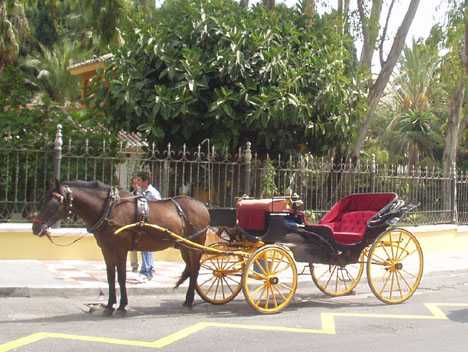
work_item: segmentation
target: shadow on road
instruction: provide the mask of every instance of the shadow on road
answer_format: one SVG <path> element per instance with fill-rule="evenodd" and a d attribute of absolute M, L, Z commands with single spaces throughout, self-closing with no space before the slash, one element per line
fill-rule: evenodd
<path fill-rule="evenodd" d="M 453 311 L 448 314 L 447 315 L 448 318 L 453 321 L 463 323 L 468 323 L 468 309 L 463 309 L 459 310 Z"/>
<path fill-rule="evenodd" d="M 83 312 L 45 317 L 41 317 L 28 319 L 6 320 L 0 320 L 0 324 L 43 323 L 62 323 L 80 321 L 105 321 L 117 319 L 132 319 L 142 317 L 166 317 L 177 316 L 198 317 L 201 319 L 211 318 L 222 319 L 226 318 L 230 319 L 238 317 L 261 316 L 265 316 L 253 310 L 241 296 L 239 298 L 225 305 L 214 305 L 203 302 L 198 298 L 193 310 L 183 306 L 180 298 L 171 298 L 161 297 L 158 306 L 151 306 L 151 299 L 145 301 L 149 304 L 144 306 L 138 301 L 134 304 L 129 306 L 128 312 L 125 317 L 116 316 L 106 317 L 102 315 L 102 310 L 98 303 L 93 304 L 81 303 L 79 307 Z M 296 294 L 294 301 L 280 314 L 287 314 L 302 309 L 309 308 L 317 308 L 317 314 L 324 311 L 329 311 L 342 308 L 363 307 L 377 307 L 383 305 L 378 302 L 370 304 L 362 302 L 340 301 L 339 298 L 330 298 L 322 295 L 310 294 Z M 93 306 L 92 312 L 88 312 L 89 306 Z M 468 315 L 465 315 L 465 320 L 468 319 Z"/>

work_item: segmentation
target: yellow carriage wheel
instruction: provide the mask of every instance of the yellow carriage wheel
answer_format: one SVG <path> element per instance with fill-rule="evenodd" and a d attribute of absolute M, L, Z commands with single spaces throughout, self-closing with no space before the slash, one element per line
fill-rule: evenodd
<path fill-rule="evenodd" d="M 353 291 L 361 279 L 363 273 L 367 249 L 364 249 L 361 253 L 358 263 L 343 265 L 335 265 L 311 263 L 309 265 L 312 278 L 313 281 L 319 290 L 325 294 L 334 297 L 346 295 Z"/>
<path fill-rule="evenodd" d="M 297 286 L 297 270 L 295 262 L 288 250 L 276 245 L 268 245 L 259 249 L 252 254 L 247 261 L 244 270 L 242 278 L 242 290 L 247 301 L 252 308 L 261 313 L 268 314 L 276 313 L 288 306 L 294 296 Z"/>
<path fill-rule="evenodd" d="M 395 228 L 382 233 L 375 241 L 368 252 L 367 273 L 368 282 L 372 291 L 378 299 L 387 304 L 398 304 L 407 300 L 414 294 L 420 283 L 423 273 L 424 261 L 422 249 L 417 239 L 412 233 L 400 228 Z"/>
<path fill-rule="evenodd" d="M 202 257 L 199 275 L 195 288 L 200 297 L 205 301 L 217 305 L 226 304 L 235 298 L 241 290 L 241 279 L 243 267 L 243 261 L 240 257 L 233 255 L 210 254 L 206 254 Z M 234 250 L 226 244 L 216 243 L 208 246 L 220 250 Z"/>

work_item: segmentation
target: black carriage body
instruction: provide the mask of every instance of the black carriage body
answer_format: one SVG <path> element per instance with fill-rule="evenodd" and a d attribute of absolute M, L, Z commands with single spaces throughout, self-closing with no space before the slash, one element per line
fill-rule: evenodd
<path fill-rule="evenodd" d="M 235 208 L 213 209 L 211 213 L 212 217 L 212 225 L 234 226 L 236 235 L 236 239 L 242 238 L 253 242 L 261 241 L 268 244 L 279 243 L 286 245 L 293 253 L 296 260 L 302 262 L 342 265 L 357 262 L 362 249 L 373 243 L 376 237 L 385 231 L 390 226 L 392 217 L 384 217 L 379 221 L 375 221 L 376 216 L 384 214 L 399 200 L 395 193 L 366 193 L 364 194 L 352 194 L 338 201 L 317 224 L 308 223 L 304 217 L 304 213 L 297 205 L 301 200 L 285 197 L 277 197 L 266 199 L 259 199 L 241 198 L 237 203 Z M 369 221 L 374 219 L 373 227 L 369 225 Z"/>

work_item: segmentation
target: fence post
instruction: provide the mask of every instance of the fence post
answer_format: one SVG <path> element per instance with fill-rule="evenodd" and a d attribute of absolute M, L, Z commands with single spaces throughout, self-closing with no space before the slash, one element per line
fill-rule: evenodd
<path fill-rule="evenodd" d="M 62 125 L 58 123 L 57 127 L 55 139 L 54 143 L 53 160 L 53 175 L 55 179 L 60 180 L 61 172 L 62 149 L 63 144 L 62 131 Z M 61 226 L 61 221 L 59 221 L 52 227 L 55 228 L 60 228 Z"/>
<path fill-rule="evenodd" d="M 246 195 L 250 195 L 251 177 L 251 163 L 252 159 L 251 142 L 247 142 L 243 157 L 244 165 L 244 194 Z"/>
<path fill-rule="evenodd" d="M 62 125 L 58 123 L 57 127 L 54 145 L 53 160 L 53 176 L 58 180 L 60 180 L 60 174 L 61 176 L 60 168 L 61 170 L 62 148 L 63 144 L 62 133 Z"/>
<path fill-rule="evenodd" d="M 375 193 L 376 189 L 376 169 L 377 171 L 376 162 L 376 158 L 375 154 L 372 154 L 371 174 L 371 189 L 372 193 Z"/>
<path fill-rule="evenodd" d="M 457 199 L 457 175 L 456 162 L 453 162 L 452 166 L 451 179 L 450 177 L 451 185 L 451 213 L 452 221 L 454 224 L 458 224 L 458 220 Z"/>
<path fill-rule="evenodd" d="M 164 198 L 168 198 L 170 195 L 170 162 L 172 154 L 171 147 L 171 143 L 168 143 L 167 148 L 167 158 L 164 160 L 163 165 L 163 179 L 161 183 L 161 187 L 162 195 Z"/>

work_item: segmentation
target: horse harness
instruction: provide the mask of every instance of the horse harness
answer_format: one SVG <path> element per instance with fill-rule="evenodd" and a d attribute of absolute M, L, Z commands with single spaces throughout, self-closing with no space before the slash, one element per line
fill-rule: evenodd
<path fill-rule="evenodd" d="M 87 228 L 87 233 L 94 233 L 102 229 L 102 227 L 112 221 L 110 217 L 113 209 L 121 199 L 117 188 L 110 188 L 108 195 L 105 201 L 105 206 L 101 214 L 101 215 L 93 226 Z M 143 227 L 145 222 L 149 220 L 150 211 L 147 198 L 142 194 L 138 194 L 134 197 L 136 200 L 136 221 L 140 223 Z M 71 218 L 73 207 L 73 192 L 69 186 L 64 186 L 64 195 L 53 191 L 52 196 L 59 201 L 60 204 L 64 206 L 64 209 L 67 214 L 67 219 Z M 193 226 L 187 218 L 185 213 L 179 203 L 173 198 L 168 198 L 174 205 L 177 212 L 181 219 L 182 233 L 185 233 L 186 224 Z M 136 235 L 141 233 L 139 230 L 138 233 L 132 232 L 131 250 L 135 249 L 138 240 Z M 206 227 L 186 238 L 190 240 L 199 236 L 206 231 Z M 49 234 L 46 234 L 51 242 L 59 246 L 68 246 L 82 239 L 84 235 L 69 244 L 65 245 L 55 243 Z"/>

